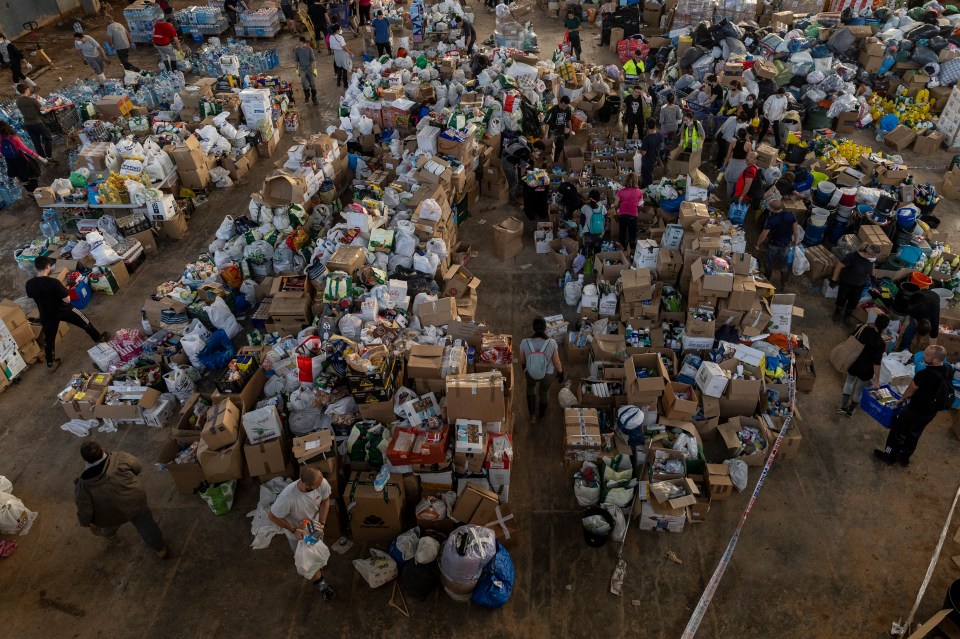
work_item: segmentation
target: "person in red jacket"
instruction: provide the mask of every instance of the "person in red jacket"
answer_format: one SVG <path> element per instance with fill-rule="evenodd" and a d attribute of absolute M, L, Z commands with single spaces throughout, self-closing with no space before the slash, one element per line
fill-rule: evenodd
<path fill-rule="evenodd" d="M 172 71 L 177 71 L 177 55 L 176 50 L 183 51 L 182 46 L 178 37 L 177 31 L 171 23 L 163 21 L 159 21 L 154 24 L 152 36 L 152 40 L 160 56 L 160 60 L 166 69 Z"/>

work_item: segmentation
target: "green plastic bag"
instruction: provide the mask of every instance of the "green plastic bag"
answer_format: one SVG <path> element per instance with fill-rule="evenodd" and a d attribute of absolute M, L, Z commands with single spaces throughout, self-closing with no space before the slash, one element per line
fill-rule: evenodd
<path fill-rule="evenodd" d="M 422 54 L 417 58 L 416 65 L 419 69 L 425 69 L 428 63 L 428 61 L 424 54 Z"/>
<path fill-rule="evenodd" d="M 70 182 L 73 187 L 77 188 L 81 188 L 87 186 L 87 181 L 86 177 L 82 174 L 78 172 L 71 172 L 70 177 Z"/>
<path fill-rule="evenodd" d="M 212 485 L 206 490 L 199 494 L 215 515 L 221 515 L 229 513 L 232 508 L 237 482 L 235 479 L 229 481 Z"/>

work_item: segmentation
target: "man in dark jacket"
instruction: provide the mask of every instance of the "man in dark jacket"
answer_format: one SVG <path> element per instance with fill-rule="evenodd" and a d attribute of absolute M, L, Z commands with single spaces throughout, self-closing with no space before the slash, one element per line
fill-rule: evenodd
<path fill-rule="evenodd" d="M 81 455 L 86 463 L 84 471 L 74 482 L 78 519 L 81 526 L 88 527 L 94 534 L 110 540 L 116 539 L 117 528 L 128 521 L 135 526 L 144 542 L 163 560 L 170 554 L 147 503 L 146 495 L 138 476 L 142 470 L 141 462 L 134 456 L 121 452 L 108 453 L 96 442 L 88 441 L 81 444 Z"/>
<path fill-rule="evenodd" d="M 908 466 L 910 458 L 915 451 L 924 429 L 942 408 L 938 406 L 938 397 L 952 382 L 953 368 L 945 364 L 946 352 L 942 346 L 932 345 L 924 350 L 923 357 L 926 367 L 915 375 L 911 383 L 898 402 L 901 405 L 906 404 L 895 417 L 889 432 L 884 449 L 874 449 L 874 456 L 889 465 L 899 462 L 903 466 Z"/>
<path fill-rule="evenodd" d="M 917 322 L 926 318 L 931 324 L 931 331 L 929 336 L 932 340 L 936 338 L 938 334 L 940 303 L 940 297 L 931 290 L 925 289 L 913 293 L 909 299 L 907 313 L 907 317 L 897 350 L 909 349 L 916 332 Z"/>

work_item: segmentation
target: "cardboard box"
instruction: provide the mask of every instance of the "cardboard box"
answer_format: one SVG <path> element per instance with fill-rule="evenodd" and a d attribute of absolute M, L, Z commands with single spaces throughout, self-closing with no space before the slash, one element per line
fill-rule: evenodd
<path fill-rule="evenodd" d="M 462 265 L 454 265 L 443 272 L 443 277 L 444 281 L 442 293 L 444 297 L 451 297 L 459 299 L 467 297 L 475 292 L 480 283 L 480 279 L 476 277 Z"/>
<path fill-rule="evenodd" d="M 569 450 L 577 450 L 582 449 L 599 451 L 602 446 L 602 440 L 599 423 L 599 415 L 596 409 L 590 408 L 564 408 L 565 448 Z"/>
<path fill-rule="evenodd" d="M 404 530 L 403 515 L 405 496 L 405 488 L 402 475 L 391 474 L 386 485 L 378 492 L 374 487 L 376 473 L 355 471 L 350 475 L 343 492 L 343 498 L 349 517 L 354 540 L 372 542 L 390 542 Z"/>
<path fill-rule="evenodd" d="M 705 466 L 705 482 L 707 489 L 707 493 L 710 501 L 720 501 L 728 499 L 732 496 L 734 488 L 729 473 L 729 466 L 725 464 L 715 464 L 707 463 Z"/>
<path fill-rule="evenodd" d="M 905 150 L 914 142 L 917 137 L 917 132 L 913 129 L 904 125 L 898 125 L 894 130 L 889 132 L 884 138 L 884 144 L 898 152 Z"/>
<path fill-rule="evenodd" d="M 660 355 L 656 353 L 643 353 L 629 356 L 624 363 L 624 374 L 626 382 L 627 399 L 632 404 L 637 404 L 656 399 L 662 395 L 669 381 L 669 376 Z M 640 369 L 654 370 L 654 374 L 648 377 L 638 378 L 636 373 Z"/>
<path fill-rule="evenodd" d="M 67 394 L 61 397 L 60 402 L 69 419 L 79 419 L 83 420 L 96 419 L 95 411 L 97 406 L 102 402 L 107 390 L 105 386 L 100 388 L 92 388 L 89 386 L 79 390 L 72 390 Z"/>
<path fill-rule="evenodd" d="M 760 466 L 764 464 L 773 443 L 773 439 L 770 432 L 762 422 L 754 418 L 741 416 L 737 416 L 718 426 L 718 430 L 727 449 L 727 454 L 732 458 L 742 459 L 749 466 Z M 749 452 L 744 452 L 744 445 L 738 437 L 738 432 L 748 426 L 759 430 L 759 436 L 763 443 L 763 448 Z"/>
<path fill-rule="evenodd" d="M 197 457 L 207 482 L 216 483 L 242 478 L 244 469 L 243 440 L 241 436 L 232 444 L 219 450 L 213 450 L 201 439 L 197 452 Z"/>
<path fill-rule="evenodd" d="M 417 306 L 414 313 L 419 317 L 422 326 L 440 326 L 447 325 L 458 318 L 456 298 L 450 297 L 443 297 L 438 300 L 430 302 L 424 302 Z"/>
<path fill-rule="evenodd" d="M 139 387 L 129 390 L 122 390 L 122 387 L 109 387 L 108 394 L 121 397 L 125 403 L 117 404 L 100 403 L 94 407 L 94 416 L 98 419 L 110 419 L 120 421 L 126 421 L 143 422 L 143 411 L 154 407 L 160 401 L 160 393 L 153 388 Z"/>
<path fill-rule="evenodd" d="M 496 493 L 485 489 L 473 483 L 468 483 L 458 498 L 449 517 L 456 521 L 464 523 L 476 523 L 481 526 L 495 519 L 496 509 L 499 505 L 499 499 Z"/>
<path fill-rule="evenodd" d="M 696 498 L 700 493 L 695 483 L 690 478 L 683 478 L 650 483 L 650 492 L 658 504 L 665 505 L 673 509 L 681 509 L 696 503 Z M 677 489 L 683 490 L 683 494 L 675 497 L 670 497 L 671 492 Z"/>
<path fill-rule="evenodd" d="M 303 436 L 294 438 L 292 445 L 292 452 L 295 459 L 302 464 L 309 464 L 319 460 L 332 459 L 336 460 L 335 440 L 331 430 L 320 430 Z"/>
<path fill-rule="evenodd" d="M 695 381 L 702 394 L 708 397 L 718 398 L 722 396 L 730 380 L 725 370 L 720 365 L 710 361 L 703 361 L 696 372 Z"/>
<path fill-rule="evenodd" d="M 206 480 L 203 471 L 198 462 L 188 464 L 179 464 L 175 462 L 175 458 L 181 451 L 183 446 L 188 446 L 193 442 L 171 438 L 165 444 L 158 457 L 158 463 L 163 465 L 169 473 L 178 492 L 182 494 L 193 494 L 197 487 Z"/>
<path fill-rule="evenodd" d="M 706 274 L 704 267 L 704 260 L 701 258 L 694 262 L 691 266 L 692 279 L 698 282 L 702 290 L 711 293 L 715 293 L 722 297 L 727 297 L 722 293 L 728 293 L 733 290 L 734 274 L 730 273 Z"/>
<path fill-rule="evenodd" d="M 678 509 L 671 508 L 667 505 L 658 504 L 653 500 L 642 501 L 639 519 L 639 529 L 645 531 L 663 531 L 675 533 L 681 533 L 686 523 L 686 510 L 682 508 Z"/>
<path fill-rule="evenodd" d="M 259 477 L 284 472 L 287 466 L 287 443 L 281 437 L 254 445 L 244 445 L 244 456 L 250 477 Z"/>
<path fill-rule="evenodd" d="M 504 420 L 506 405 L 504 386 L 504 376 L 499 372 L 490 372 L 471 375 L 462 375 L 448 376 L 446 380 L 447 410 L 447 422 L 454 422 L 458 419 L 473 419 L 485 422 L 499 422 Z"/>
<path fill-rule="evenodd" d="M 283 431 L 283 425 L 276 406 L 270 405 L 262 408 L 246 412 L 242 416 L 242 423 L 248 443 L 257 444 L 282 437 Z"/>
<path fill-rule="evenodd" d="M 445 347 L 432 345 L 414 344 L 411 348 L 407 362 L 407 374 L 410 379 L 442 379 L 443 358 Z"/>
<path fill-rule="evenodd" d="M 664 393 L 661 399 L 662 412 L 668 419 L 672 419 L 684 421 L 689 421 L 697 412 L 699 405 L 698 395 L 691 385 L 675 382 L 670 382 L 664 389 Z M 691 399 L 682 399 L 677 397 L 677 393 L 688 393 Z"/>
<path fill-rule="evenodd" d="M 771 298 L 770 303 L 771 326 L 769 327 L 770 333 L 789 335 L 791 331 L 792 317 L 804 317 L 803 308 L 795 306 L 796 294 L 776 294 Z"/>
<path fill-rule="evenodd" d="M 930 156 L 936 153 L 944 143 L 945 137 L 942 132 L 934 130 L 927 130 L 917 136 L 913 149 L 918 155 Z"/>
<path fill-rule="evenodd" d="M 114 95 L 108 95 L 96 102 L 96 111 L 105 119 L 114 119 L 126 117 L 130 114 L 133 109 L 133 104 L 128 96 Z"/>
<path fill-rule="evenodd" d="M 201 434 L 201 439 L 211 450 L 218 450 L 229 446 L 238 440 L 241 420 L 241 411 L 237 404 L 228 399 L 212 406 L 208 412 L 205 426 Z"/>

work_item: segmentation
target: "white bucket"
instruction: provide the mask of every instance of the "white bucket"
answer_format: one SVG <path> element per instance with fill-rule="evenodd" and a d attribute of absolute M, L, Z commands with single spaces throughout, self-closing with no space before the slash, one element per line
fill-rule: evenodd
<path fill-rule="evenodd" d="M 838 219 L 843 220 L 849 219 L 852 215 L 853 211 L 853 207 L 849 206 L 839 206 L 836 211 Z"/>
<path fill-rule="evenodd" d="M 948 289 L 942 288 L 935 288 L 931 289 L 933 293 L 937 294 L 940 298 L 940 309 L 946 308 L 948 303 L 953 297 L 954 293 Z"/>
<path fill-rule="evenodd" d="M 809 223 L 814 226 L 826 226 L 830 213 L 828 210 L 818 207 L 813 207 Z"/>

